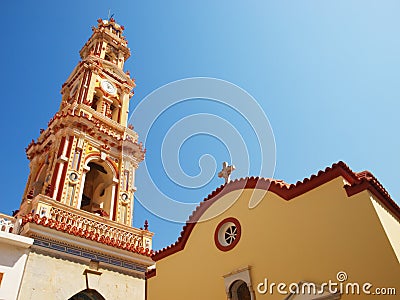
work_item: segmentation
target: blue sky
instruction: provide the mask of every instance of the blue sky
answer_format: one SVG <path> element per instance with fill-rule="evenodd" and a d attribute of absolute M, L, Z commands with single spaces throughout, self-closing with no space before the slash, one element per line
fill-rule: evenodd
<path fill-rule="evenodd" d="M 398 203 L 400 198 L 397 169 L 400 169 L 399 108 L 400 91 L 398 82 L 400 77 L 400 2 L 394 1 L 206 1 L 178 1 L 2 1 L 0 5 L 3 23 L 1 55 L 2 59 L 1 75 L 3 112 L 0 122 L 3 129 L 1 153 L 2 166 L 0 211 L 6 213 L 18 208 L 29 171 L 24 149 L 39 133 L 59 107 L 61 86 L 79 60 L 79 51 L 91 34 L 91 27 L 96 25 L 97 18 L 106 18 L 109 8 L 119 23 L 125 26 L 125 33 L 133 55 L 124 66 L 136 80 L 137 86 L 131 105 L 132 109 L 154 90 L 170 82 L 189 77 L 210 77 L 223 79 L 241 87 L 253 96 L 267 115 L 275 136 L 276 150 L 276 165 L 274 177 L 293 183 L 311 175 L 339 160 L 344 160 L 354 171 L 371 170 Z M 199 135 L 197 141 L 190 139 L 183 145 L 178 157 L 184 171 L 192 177 L 199 172 L 199 157 L 207 152 L 213 156 L 218 168 L 223 160 L 229 160 L 229 150 L 217 140 L 205 135 Z M 148 166 L 154 166 L 158 186 L 173 198 L 186 197 L 197 203 L 223 182 L 215 176 L 202 189 L 183 191 L 174 189 L 159 166 L 159 140 L 153 138 L 146 143 Z M 238 117 L 210 103 L 205 105 L 192 101 L 165 113 L 160 127 L 174 123 L 189 114 L 206 112 L 215 114 L 232 122 L 245 138 L 249 138 L 245 123 Z M 134 226 L 142 226 L 144 220 L 149 219 L 151 230 L 156 232 L 153 246 L 160 248 L 174 242 L 178 236 L 182 225 L 166 222 L 153 216 L 137 203 Z M 250 139 L 247 145 L 252 158 L 257 161 L 256 144 Z M 146 196 L 146 187 L 137 185 L 138 190 Z M 164 131 L 155 129 L 155 137 L 162 137 Z M 232 177 L 242 176 L 240 169 Z M 232 161 L 239 166 L 241 161 Z"/>

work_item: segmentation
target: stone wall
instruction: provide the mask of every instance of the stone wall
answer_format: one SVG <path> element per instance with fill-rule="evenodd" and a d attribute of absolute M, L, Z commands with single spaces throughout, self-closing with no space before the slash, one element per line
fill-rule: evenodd
<path fill-rule="evenodd" d="M 22 283 L 19 300 L 40 300 L 45 299 L 66 300 L 83 290 L 88 288 L 96 290 L 99 293 L 106 299 L 120 300 L 131 299 L 145 299 L 145 280 L 136 277 L 105 269 L 100 266 L 98 270 L 93 270 L 89 268 L 89 264 L 82 263 L 55 257 L 35 252 L 31 252 L 26 267 L 26 271 Z"/>
<path fill-rule="evenodd" d="M 25 265 L 28 255 L 30 249 L 28 248 L 33 244 L 33 239 L 9 233 L 7 229 L 8 232 L 0 231 L 0 275 L 1 279 L 0 282 L 0 299 L 12 300 L 17 299 L 17 295 L 20 287 Z"/>

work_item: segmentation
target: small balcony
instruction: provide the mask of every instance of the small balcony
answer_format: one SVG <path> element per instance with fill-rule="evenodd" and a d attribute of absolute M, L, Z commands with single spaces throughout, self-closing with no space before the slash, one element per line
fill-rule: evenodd
<path fill-rule="evenodd" d="M 16 218 L 0 213 L 0 231 L 9 233 L 13 233 L 14 228 L 16 223 Z"/>

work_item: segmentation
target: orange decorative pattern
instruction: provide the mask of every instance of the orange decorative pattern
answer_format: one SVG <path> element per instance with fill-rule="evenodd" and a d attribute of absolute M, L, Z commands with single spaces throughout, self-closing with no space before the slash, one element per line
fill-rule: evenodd
<path fill-rule="evenodd" d="M 142 237 L 127 231 L 125 232 L 119 229 L 103 224 L 80 217 L 58 209 L 52 210 L 51 218 L 41 217 L 37 214 L 30 213 L 22 217 L 22 226 L 28 223 L 33 223 L 70 234 L 101 243 L 107 245 L 143 255 L 149 257 L 153 255 L 154 251 L 143 247 Z"/>

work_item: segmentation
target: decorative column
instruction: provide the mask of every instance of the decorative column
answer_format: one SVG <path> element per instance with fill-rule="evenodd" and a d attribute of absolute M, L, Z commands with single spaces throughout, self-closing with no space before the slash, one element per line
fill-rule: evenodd
<path fill-rule="evenodd" d="M 81 178 L 80 187 L 78 198 L 77 204 L 77 208 L 80 209 L 81 205 L 82 198 L 85 184 L 86 175 L 87 173 L 90 169 L 90 167 L 84 165 Z"/>
<path fill-rule="evenodd" d="M 113 178 L 113 180 L 111 192 L 110 206 L 110 210 L 109 219 L 112 220 L 113 220 L 114 214 L 114 206 L 118 204 L 114 203 L 117 201 L 115 200 L 117 184 L 118 184 L 119 180 L 115 178 Z"/>

